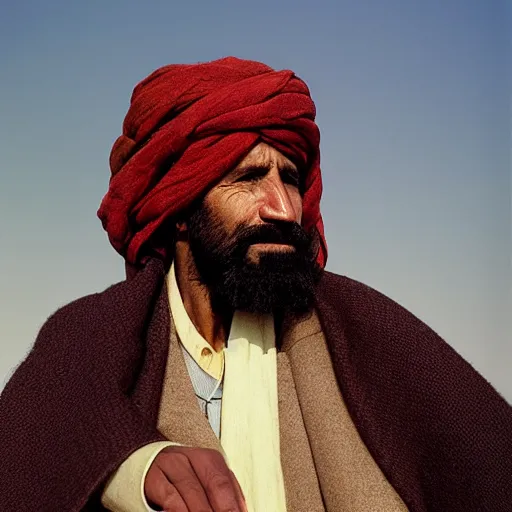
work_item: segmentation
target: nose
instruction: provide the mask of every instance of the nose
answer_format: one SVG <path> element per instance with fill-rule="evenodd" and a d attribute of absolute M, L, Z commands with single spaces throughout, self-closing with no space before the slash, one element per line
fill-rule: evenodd
<path fill-rule="evenodd" d="M 265 183 L 263 200 L 260 207 L 259 212 L 261 220 L 268 222 L 296 222 L 300 223 L 300 214 L 290 197 L 290 193 L 279 175 L 275 176 L 268 176 Z"/>

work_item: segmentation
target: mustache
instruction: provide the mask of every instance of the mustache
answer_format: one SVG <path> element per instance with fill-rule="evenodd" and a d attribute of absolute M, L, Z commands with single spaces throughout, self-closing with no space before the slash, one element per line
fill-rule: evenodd
<path fill-rule="evenodd" d="M 231 248 L 235 253 L 245 254 L 251 245 L 256 244 L 281 244 L 293 246 L 297 251 L 302 251 L 307 250 L 310 246 L 310 238 L 302 227 L 297 223 L 283 223 L 281 224 L 265 224 L 254 226 L 248 226 L 244 225 L 238 226 L 231 238 Z"/>

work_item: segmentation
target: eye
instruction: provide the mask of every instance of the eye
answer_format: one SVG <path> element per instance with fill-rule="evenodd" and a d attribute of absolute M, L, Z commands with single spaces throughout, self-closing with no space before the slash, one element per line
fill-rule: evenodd
<path fill-rule="evenodd" d="M 253 169 L 249 169 L 242 175 L 235 180 L 237 182 L 254 182 L 259 180 L 263 178 L 267 174 L 268 170 L 266 169 L 255 168 Z"/>
<path fill-rule="evenodd" d="M 295 187 L 299 188 L 300 184 L 300 181 L 298 173 L 290 171 L 291 172 L 284 172 L 282 178 L 283 182 L 291 185 Z"/>

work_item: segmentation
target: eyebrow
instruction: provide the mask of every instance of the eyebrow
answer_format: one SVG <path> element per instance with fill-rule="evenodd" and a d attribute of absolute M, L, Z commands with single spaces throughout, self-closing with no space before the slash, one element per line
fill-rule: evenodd
<path fill-rule="evenodd" d="M 237 178 L 252 171 L 269 171 L 271 167 L 270 164 L 249 164 L 245 165 L 241 165 L 233 170 L 233 178 Z M 280 173 L 284 172 L 294 176 L 298 179 L 300 179 L 300 174 L 297 168 L 291 163 L 286 162 L 281 165 L 278 165 L 279 171 Z"/>

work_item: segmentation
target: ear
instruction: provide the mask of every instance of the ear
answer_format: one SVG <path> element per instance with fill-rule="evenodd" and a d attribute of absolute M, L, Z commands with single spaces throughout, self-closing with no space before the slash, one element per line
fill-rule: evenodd
<path fill-rule="evenodd" d="M 187 241 L 188 239 L 188 227 L 186 222 L 184 221 L 179 221 L 177 222 L 176 223 L 176 229 L 177 241 Z"/>

